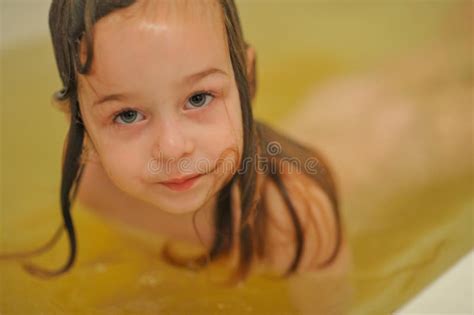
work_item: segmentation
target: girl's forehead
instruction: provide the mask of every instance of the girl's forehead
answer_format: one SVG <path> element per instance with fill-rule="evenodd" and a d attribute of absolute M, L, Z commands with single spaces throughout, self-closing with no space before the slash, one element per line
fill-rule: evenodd
<path fill-rule="evenodd" d="M 195 16 L 203 20 L 211 21 L 220 15 L 221 11 L 221 7 L 218 0 L 138 0 L 131 6 L 120 12 L 126 18 L 141 18 L 149 21 L 174 20 L 181 22 L 182 18 L 187 18 L 190 16 Z"/>
<path fill-rule="evenodd" d="M 123 9 L 117 10 L 107 15 L 98 21 L 94 27 L 94 36 L 101 37 L 111 37 L 115 34 L 123 33 L 123 38 L 133 32 L 135 36 L 145 37 L 148 35 L 159 35 L 160 32 L 164 35 L 173 36 L 172 33 L 176 36 L 198 36 L 199 32 L 204 32 L 209 39 L 221 37 L 222 39 L 226 40 L 224 21 L 221 7 L 217 0 L 139 0 L 132 5 Z M 104 38 L 100 38 L 99 43 L 103 42 Z"/>
<path fill-rule="evenodd" d="M 172 82 L 176 83 L 188 74 L 197 72 L 207 68 L 218 68 L 225 71 L 231 69 L 225 29 L 220 7 L 216 1 L 198 0 L 181 1 L 172 0 L 168 1 L 140 1 L 128 8 L 116 11 L 99 20 L 94 27 L 94 55 L 91 70 L 87 80 L 96 88 L 101 89 L 109 87 L 117 88 L 126 85 L 128 89 L 134 89 L 134 85 L 138 86 L 150 81 Z"/>
<path fill-rule="evenodd" d="M 217 0 L 138 0 L 130 6 L 123 9 L 119 9 L 107 15 L 96 23 L 95 29 L 105 26 L 119 26 L 124 24 L 135 23 L 142 25 L 143 28 L 158 29 L 166 25 L 180 26 L 184 28 L 191 27 L 197 23 L 202 24 L 207 24 L 216 29 L 223 29 L 224 26 L 221 6 Z"/>

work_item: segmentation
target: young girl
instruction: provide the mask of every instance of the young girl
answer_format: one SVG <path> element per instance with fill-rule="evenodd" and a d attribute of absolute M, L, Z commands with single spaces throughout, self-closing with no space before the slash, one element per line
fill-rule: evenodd
<path fill-rule="evenodd" d="M 26 270 L 40 276 L 62 275 L 73 267 L 77 248 L 71 205 L 76 198 L 105 218 L 159 234 L 171 240 L 178 240 L 201 245 L 206 251 L 198 257 L 178 257 L 166 246 L 162 255 L 171 263 L 194 268 L 204 267 L 219 258 L 228 258 L 235 263 L 234 280 L 242 280 L 257 267 L 287 275 L 300 271 L 335 270 L 347 265 L 345 239 L 338 211 L 338 198 L 335 183 L 326 163 L 316 151 L 299 144 L 253 118 L 251 104 L 255 91 L 255 51 L 244 41 L 235 3 L 231 0 L 199 1 L 136 1 L 129 0 L 79 1 L 53 0 L 49 21 L 56 60 L 63 87 L 55 96 L 57 101 L 68 114 L 70 125 L 65 145 L 61 187 L 61 208 L 64 222 L 52 241 L 57 239 L 62 229 L 66 230 L 70 248 L 69 258 L 61 268 L 54 270 L 30 264 L 25 265 Z"/>

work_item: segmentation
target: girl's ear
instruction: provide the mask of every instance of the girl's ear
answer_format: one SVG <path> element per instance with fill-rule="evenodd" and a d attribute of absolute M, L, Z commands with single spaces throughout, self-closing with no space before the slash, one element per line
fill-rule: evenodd
<path fill-rule="evenodd" d="M 255 50 L 252 46 L 248 45 L 246 45 L 247 63 L 247 73 L 249 85 L 250 95 L 251 99 L 253 100 L 255 96 L 256 92 L 257 85 L 256 70 L 256 54 Z"/>

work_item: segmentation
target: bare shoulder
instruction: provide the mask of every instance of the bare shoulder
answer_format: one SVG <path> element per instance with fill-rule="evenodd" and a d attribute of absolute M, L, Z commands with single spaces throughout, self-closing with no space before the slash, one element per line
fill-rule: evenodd
<path fill-rule="evenodd" d="M 299 173 L 285 173 L 281 175 L 282 183 L 287 190 L 287 194 L 293 206 L 293 215 L 279 189 L 276 183 L 267 179 L 264 186 L 264 201 L 268 210 L 266 230 L 268 249 L 264 263 L 276 272 L 281 273 L 285 271 L 290 267 L 295 256 L 298 242 L 296 237 L 294 220 L 297 219 L 300 224 L 302 235 L 304 240 L 300 262 L 297 269 L 298 272 L 309 271 L 317 271 L 345 273 L 350 267 L 350 257 L 345 232 L 340 226 L 339 217 L 328 195 L 318 184 L 307 175 Z"/>

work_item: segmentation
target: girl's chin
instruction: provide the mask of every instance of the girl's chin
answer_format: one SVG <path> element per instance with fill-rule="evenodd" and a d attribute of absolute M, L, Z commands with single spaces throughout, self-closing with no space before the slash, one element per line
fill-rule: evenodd
<path fill-rule="evenodd" d="M 160 200 L 151 200 L 151 203 L 164 212 L 172 214 L 183 214 L 195 212 L 202 208 L 206 203 L 206 194 L 203 192 L 196 192 L 194 193 L 186 194 L 184 193 L 180 195 L 176 196 L 161 196 Z"/>
<path fill-rule="evenodd" d="M 203 207 L 203 203 L 194 203 L 190 204 L 180 203 L 179 202 L 175 203 L 166 205 L 160 204 L 160 209 L 166 213 L 179 215 L 193 213 L 197 211 Z"/>

